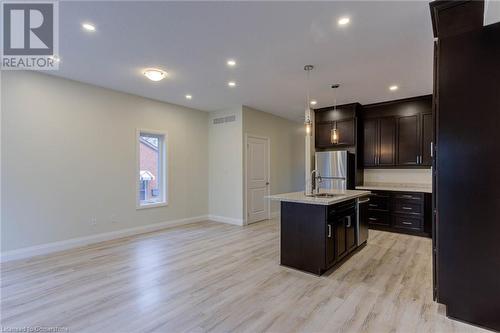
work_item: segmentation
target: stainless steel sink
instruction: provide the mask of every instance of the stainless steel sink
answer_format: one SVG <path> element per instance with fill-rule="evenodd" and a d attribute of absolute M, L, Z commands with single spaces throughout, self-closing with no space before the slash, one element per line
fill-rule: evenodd
<path fill-rule="evenodd" d="M 317 197 L 328 198 L 332 198 L 340 195 L 329 193 L 317 193 L 319 194 L 315 194 L 312 196 Z"/>

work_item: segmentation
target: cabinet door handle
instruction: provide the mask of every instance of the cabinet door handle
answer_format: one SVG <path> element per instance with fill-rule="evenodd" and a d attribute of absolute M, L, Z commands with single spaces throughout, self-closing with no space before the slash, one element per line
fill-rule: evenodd
<path fill-rule="evenodd" d="M 347 216 L 347 222 L 348 220 L 346 227 L 349 228 L 351 227 L 351 216 Z"/>
<path fill-rule="evenodd" d="M 328 224 L 328 238 L 331 238 L 331 226 L 332 225 Z"/>
<path fill-rule="evenodd" d="M 433 157 L 434 153 L 433 151 L 434 147 L 433 146 L 433 142 L 431 142 L 430 145 L 430 156 Z"/>

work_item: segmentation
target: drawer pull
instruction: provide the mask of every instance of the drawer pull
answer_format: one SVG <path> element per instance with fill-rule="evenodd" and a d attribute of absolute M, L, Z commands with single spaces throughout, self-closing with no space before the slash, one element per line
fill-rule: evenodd
<path fill-rule="evenodd" d="M 377 221 L 379 219 L 375 218 L 369 218 L 369 220 L 373 221 Z"/>
<path fill-rule="evenodd" d="M 376 204 L 369 204 L 370 207 L 378 207 L 378 205 Z"/>
<path fill-rule="evenodd" d="M 402 224 L 409 225 L 413 224 L 410 222 L 408 222 L 402 221 Z"/>
<path fill-rule="evenodd" d="M 402 207 L 402 209 L 407 210 L 412 210 L 412 208 L 408 207 Z"/>

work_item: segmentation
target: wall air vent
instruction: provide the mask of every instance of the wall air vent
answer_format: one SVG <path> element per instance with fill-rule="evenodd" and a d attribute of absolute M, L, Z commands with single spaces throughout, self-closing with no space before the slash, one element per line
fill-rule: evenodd
<path fill-rule="evenodd" d="M 234 122 L 236 120 L 236 116 L 234 115 L 230 115 L 232 116 L 229 116 L 218 118 L 213 119 L 213 123 L 214 125 L 226 123 L 230 122 Z"/>

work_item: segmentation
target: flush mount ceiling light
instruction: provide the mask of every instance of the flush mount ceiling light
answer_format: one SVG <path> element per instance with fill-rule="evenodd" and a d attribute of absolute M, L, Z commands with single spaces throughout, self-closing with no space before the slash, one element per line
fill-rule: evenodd
<path fill-rule="evenodd" d="M 395 91 L 399 89 L 400 88 L 396 85 L 393 85 L 389 87 L 390 92 L 391 91 Z"/>
<path fill-rule="evenodd" d="M 87 31 L 94 32 L 96 31 L 96 29 L 95 25 L 94 25 L 90 23 L 82 23 L 82 28 Z"/>
<path fill-rule="evenodd" d="M 310 105 L 314 105 L 313 106 L 317 104 L 317 101 L 315 100 L 311 100 L 310 103 Z"/>
<path fill-rule="evenodd" d="M 230 81 L 227 83 L 229 87 L 235 87 L 236 86 L 236 82 L 234 81 Z"/>
<path fill-rule="evenodd" d="M 167 73 L 164 71 L 159 69 L 153 68 L 147 68 L 149 69 L 145 69 L 143 73 L 147 78 L 153 81 L 159 81 L 163 79 L 167 76 Z"/>
<path fill-rule="evenodd" d="M 191 100 L 192 99 L 192 95 L 188 94 L 186 94 L 185 97 L 187 100 Z"/>
<path fill-rule="evenodd" d="M 350 23 L 350 18 L 348 17 L 343 17 L 339 18 L 337 22 L 339 26 L 344 26 Z"/>
<path fill-rule="evenodd" d="M 232 67 L 236 66 L 236 61 L 233 59 L 228 59 L 227 61 L 227 65 L 230 67 Z"/>

